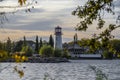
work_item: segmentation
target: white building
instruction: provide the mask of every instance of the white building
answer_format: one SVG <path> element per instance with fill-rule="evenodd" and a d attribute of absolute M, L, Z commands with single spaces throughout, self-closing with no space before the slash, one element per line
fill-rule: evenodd
<path fill-rule="evenodd" d="M 62 30 L 61 32 L 62 28 L 58 26 L 56 27 L 55 28 L 55 48 L 62 49 Z"/>
<path fill-rule="evenodd" d="M 70 44 L 65 43 L 63 46 L 64 48 L 68 50 L 69 53 L 72 58 L 86 59 L 101 59 L 102 58 L 101 54 L 86 54 L 86 53 L 89 49 L 90 48 L 83 47 L 79 45 L 78 44 L 78 37 L 76 33 L 74 36 L 74 42 Z"/>
<path fill-rule="evenodd" d="M 86 50 L 82 47 L 78 45 L 78 37 L 76 33 L 74 36 L 74 40 L 73 44 L 72 44 L 68 46 L 68 50 L 72 58 L 73 57 L 81 57 L 79 55 L 84 53 L 85 51 Z"/>

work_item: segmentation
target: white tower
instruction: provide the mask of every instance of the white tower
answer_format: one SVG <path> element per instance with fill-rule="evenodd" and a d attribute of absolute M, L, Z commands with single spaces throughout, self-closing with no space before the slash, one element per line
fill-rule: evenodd
<path fill-rule="evenodd" d="M 62 30 L 61 32 L 62 28 L 58 26 L 56 27 L 55 28 L 55 48 L 62 49 Z"/>

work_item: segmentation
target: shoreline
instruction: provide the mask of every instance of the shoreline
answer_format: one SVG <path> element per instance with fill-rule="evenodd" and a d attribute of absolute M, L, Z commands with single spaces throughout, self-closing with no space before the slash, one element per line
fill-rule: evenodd
<path fill-rule="evenodd" d="M 92 61 L 97 60 L 101 60 L 99 61 L 107 60 L 111 60 L 109 61 L 114 60 L 120 60 L 120 59 L 92 59 L 94 58 L 90 59 L 92 58 L 88 59 L 86 58 L 78 59 L 74 59 L 60 58 L 56 58 L 58 57 L 52 58 L 44 58 L 36 57 L 32 57 L 31 59 L 30 57 L 28 61 L 20 62 L 17 63 L 71 63 L 71 61 L 81 61 L 84 60 L 82 61 L 90 60 L 90 61 L 94 60 Z M 15 60 L 11 59 L 9 60 L 0 62 L 1 63 L 16 63 Z"/>
<path fill-rule="evenodd" d="M 41 58 L 41 57 L 28 57 L 28 60 L 27 61 L 20 62 L 20 63 L 62 63 L 62 62 L 69 62 L 69 59 L 66 58 L 50 57 L 49 58 Z M 7 62 L 13 63 L 16 62 L 14 59 L 9 59 L 9 60 L 3 61 L 1 63 L 3 62 L 4 63 L 4 62 L 7 63 Z M 19 63 L 19 62 L 18 62 Z"/>

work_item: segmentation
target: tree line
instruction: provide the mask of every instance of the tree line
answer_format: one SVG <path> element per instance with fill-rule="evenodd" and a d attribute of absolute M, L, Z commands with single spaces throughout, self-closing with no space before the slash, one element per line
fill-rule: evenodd
<path fill-rule="evenodd" d="M 35 42 L 33 41 L 26 40 L 26 39 L 25 35 L 23 38 L 24 39 L 16 42 L 10 41 L 12 40 L 8 37 L 7 41 L 3 43 L 4 42 L 0 42 L 0 56 L 1 58 L 6 56 L 7 56 L 7 58 L 12 56 L 14 58 L 19 61 L 23 56 L 26 57 L 30 57 L 34 55 L 35 54 L 36 54 L 42 57 L 67 57 L 69 56 L 67 51 L 63 51 L 59 49 L 55 49 L 54 46 L 54 40 L 52 36 L 51 34 L 49 37 L 49 41 L 47 42 L 48 41 L 43 41 L 41 37 L 40 40 L 38 36 L 36 36 Z M 4 56 L 3 55 L 4 53 Z"/>
<path fill-rule="evenodd" d="M 17 52 L 21 51 L 23 47 L 28 46 L 30 45 L 28 45 L 30 42 L 28 39 L 27 41 L 25 35 L 23 38 L 23 42 L 22 40 L 15 42 L 10 39 L 10 38 L 9 36 L 6 42 L 0 42 L 0 50 L 4 50 L 8 52 L 9 53 L 13 52 Z M 36 38 L 35 42 L 34 41 L 30 41 L 33 43 L 35 43 L 35 45 L 34 53 L 38 53 L 39 52 L 39 48 L 40 48 L 45 44 L 50 45 L 52 47 L 54 47 L 54 40 L 52 36 L 53 35 L 50 35 L 49 40 L 49 42 L 44 42 L 43 44 L 42 38 L 40 38 L 40 41 L 37 35 Z"/>

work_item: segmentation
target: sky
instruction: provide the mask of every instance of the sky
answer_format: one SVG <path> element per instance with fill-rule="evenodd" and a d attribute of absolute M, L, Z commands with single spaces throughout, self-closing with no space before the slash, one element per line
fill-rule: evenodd
<path fill-rule="evenodd" d="M 50 35 L 52 34 L 54 38 L 54 29 L 57 25 L 58 26 L 62 27 L 62 31 L 63 35 L 62 34 L 63 39 L 63 43 L 64 42 L 72 41 L 73 40 L 73 36 L 76 32 L 77 34 L 79 39 L 84 38 L 90 38 L 94 32 L 95 33 L 97 34 L 101 31 L 97 31 L 95 27 L 97 26 L 96 22 L 92 25 L 90 27 L 86 32 L 75 31 L 74 27 L 75 28 L 78 22 L 80 22 L 80 19 L 76 16 L 71 15 L 72 11 L 74 11 L 78 5 L 84 5 L 84 3 L 88 0 L 36 0 L 38 3 L 33 6 L 36 8 L 32 9 L 31 8 L 31 12 L 25 12 L 24 8 L 20 8 L 19 10 L 14 8 L 10 9 L 5 9 L 7 8 L 1 9 L 0 8 L 0 12 L 4 11 L 7 12 L 17 11 L 16 13 L 12 14 L 6 14 L 8 21 L 5 21 L 5 23 L 1 25 L 0 32 L 0 41 L 6 41 L 9 36 L 13 41 L 17 41 L 24 38 L 22 37 L 25 36 L 26 36 L 28 40 L 35 40 L 35 36 L 38 35 L 38 36 L 43 38 L 43 40 L 48 40 Z M 106 26 L 110 23 L 115 23 L 116 21 L 117 15 L 120 14 L 120 0 L 114 0 L 115 9 L 114 10 L 116 14 L 116 15 L 113 16 L 109 14 L 104 14 L 104 17 L 106 21 Z M 0 2 L 0 6 L 13 6 L 18 5 L 17 0 L 4 0 L 6 1 Z M 115 35 L 115 38 L 120 38 L 120 29 L 119 29 L 111 33 Z"/>

